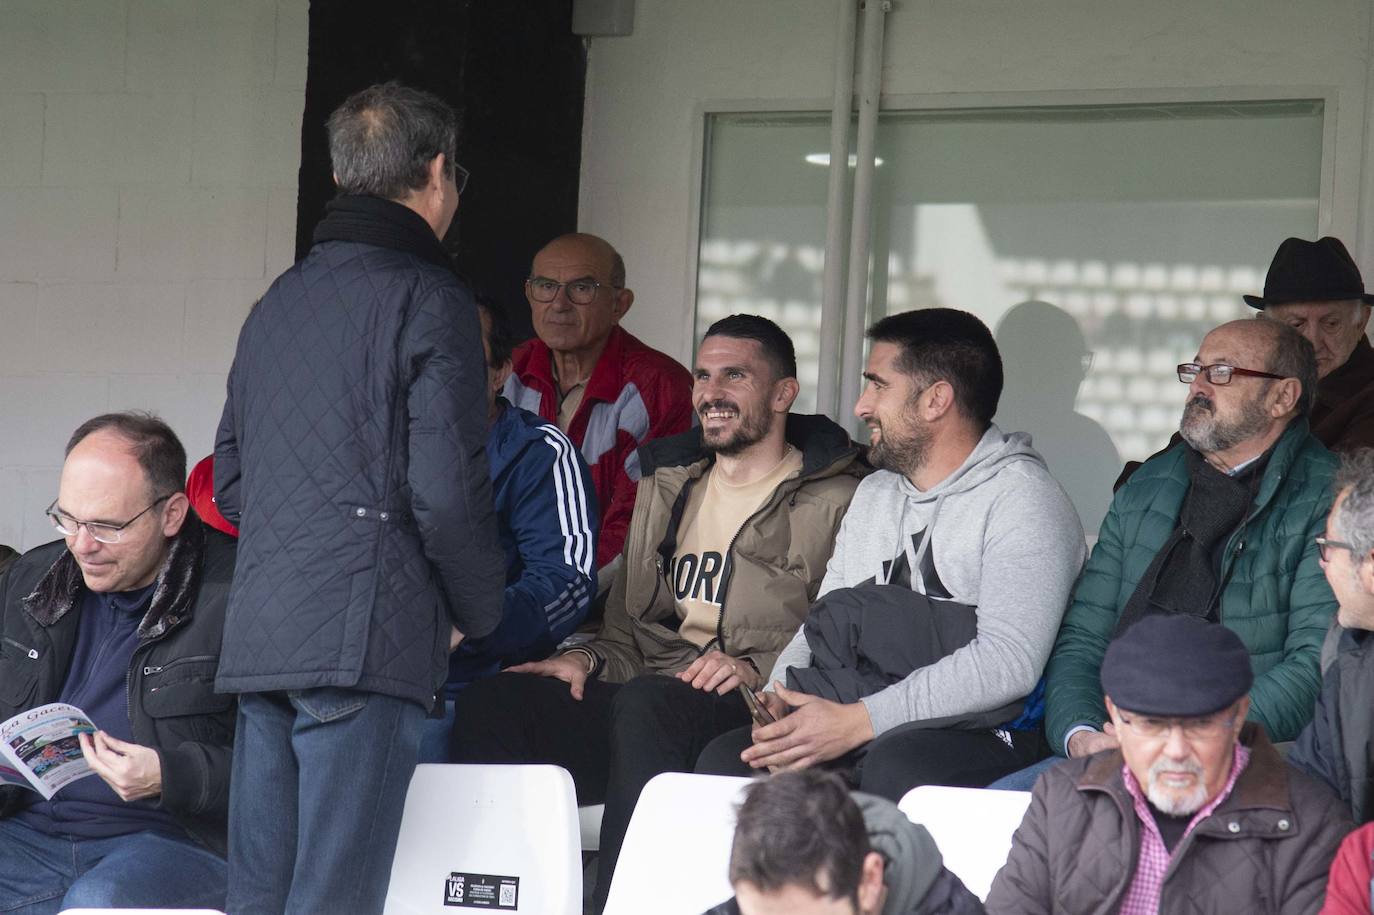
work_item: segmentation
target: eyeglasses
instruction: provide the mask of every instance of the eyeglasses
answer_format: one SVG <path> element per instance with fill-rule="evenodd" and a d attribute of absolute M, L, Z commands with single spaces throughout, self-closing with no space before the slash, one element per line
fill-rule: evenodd
<path fill-rule="evenodd" d="M 455 161 L 452 165 L 454 172 L 453 176 L 458 195 L 461 196 L 468 182 L 470 175 L 469 171 L 464 167 Z"/>
<path fill-rule="evenodd" d="M 1345 542 L 1329 539 L 1323 536 L 1316 536 L 1315 541 L 1319 548 L 1320 558 L 1322 562 L 1331 562 L 1331 551 L 1335 549 L 1343 549 L 1351 552 L 1353 557 L 1355 550 L 1355 545 Z"/>
<path fill-rule="evenodd" d="M 554 301 L 560 289 L 565 289 L 568 300 L 575 305 L 588 305 L 593 301 L 599 289 L 606 288 L 618 290 L 624 287 L 588 280 L 576 280 L 566 283 L 560 283 L 544 277 L 532 277 L 527 279 L 526 286 L 530 296 L 535 302 L 546 303 Z"/>
<path fill-rule="evenodd" d="M 1147 716 L 1128 717 L 1118 709 L 1118 714 L 1123 722 L 1140 737 L 1151 739 L 1166 737 L 1176 726 L 1180 728 L 1185 738 L 1192 740 L 1206 740 L 1219 738 L 1225 734 L 1235 725 L 1235 713 L 1222 713 L 1201 717 L 1174 718 Z"/>
<path fill-rule="evenodd" d="M 1180 383 L 1190 384 L 1200 375 L 1204 374 L 1209 382 L 1214 385 L 1225 385 L 1230 383 L 1234 376 L 1240 376 L 1282 379 L 1288 376 L 1236 367 L 1223 363 L 1204 365 L 1196 363 L 1185 363 L 1177 366 L 1177 372 Z"/>
<path fill-rule="evenodd" d="M 65 536 L 75 536 L 83 525 L 91 537 L 101 543 L 112 544 L 121 542 L 124 530 L 156 506 L 170 498 L 172 494 L 168 494 L 159 498 L 143 510 L 122 524 L 117 525 L 97 522 L 81 521 L 56 508 L 57 499 L 44 511 L 58 532 Z"/>

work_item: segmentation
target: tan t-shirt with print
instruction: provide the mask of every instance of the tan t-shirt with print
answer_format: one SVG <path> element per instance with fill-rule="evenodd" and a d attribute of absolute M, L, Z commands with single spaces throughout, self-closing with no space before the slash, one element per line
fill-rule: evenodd
<path fill-rule="evenodd" d="M 777 466 L 758 480 L 744 485 L 731 485 L 712 469 L 691 489 L 680 526 L 677 548 L 672 558 L 669 576 L 681 624 L 678 634 L 700 647 L 716 638 L 720 613 L 719 586 L 728 550 L 740 528 L 768 499 L 779 484 L 801 471 L 802 453 L 790 447 Z"/>

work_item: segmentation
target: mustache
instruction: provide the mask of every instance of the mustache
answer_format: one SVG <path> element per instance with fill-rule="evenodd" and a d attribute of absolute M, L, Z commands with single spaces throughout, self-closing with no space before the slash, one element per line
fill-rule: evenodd
<path fill-rule="evenodd" d="M 1199 393 L 1190 398 L 1185 405 L 1185 409 L 1199 408 L 1204 409 L 1210 412 L 1215 412 L 1215 404 L 1213 400 L 1204 394 Z"/>
<path fill-rule="evenodd" d="M 704 414 L 713 410 L 726 410 L 739 412 L 739 408 L 737 404 L 726 400 L 717 400 L 703 403 L 698 409 L 698 414 Z"/>
<path fill-rule="evenodd" d="M 1190 758 L 1181 761 L 1162 758 L 1155 761 L 1151 766 L 1149 772 L 1151 778 L 1166 774 L 1188 774 L 1201 777 L 1204 773 L 1204 769 L 1198 761 Z"/>

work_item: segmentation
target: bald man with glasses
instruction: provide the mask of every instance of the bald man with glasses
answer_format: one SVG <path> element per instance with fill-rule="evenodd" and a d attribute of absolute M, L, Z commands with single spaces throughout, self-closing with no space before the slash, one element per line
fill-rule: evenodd
<path fill-rule="evenodd" d="M 69 441 L 56 497 L 46 512 L 61 540 L 35 548 L 16 561 L 0 581 L 0 721 L 54 701 L 79 707 L 100 730 L 79 737 L 81 751 L 94 774 L 64 785 L 49 801 L 13 783 L 0 786 L 0 912 L 44 913 L 79 907 L 224 908 L 227 881 L 226 830 L 235 701 L 213 692 L 227 595 L 235 561 L 235 542 L 198 521 L 183 491 L 185 452 L 170 427 L 146 414 L 122 413 L 98 416 L 79 427 Z"/>
<path fill-rule="evenodd" d="M 558 425 L 578 447 L 589 467 L 601 515 L 596 564 L 602 570 L 619 558 L 622 551 L 640 477 L 637 449 L 648 441 L 684 432 L 692 425 L 691 376 L 678 361 L 646 345 L 618 325 L 636 299 L 627 284 L 624 259 L 606 240 L 590 234 L 567 234 L 551 241 L 535 255 L 525 290 L 536 338 L 518 348 L 513 357 L 513 369 L 503 393 L 507 400 Z M 602 592 L 613 576 L 608 569 L 598 576 Z"/>

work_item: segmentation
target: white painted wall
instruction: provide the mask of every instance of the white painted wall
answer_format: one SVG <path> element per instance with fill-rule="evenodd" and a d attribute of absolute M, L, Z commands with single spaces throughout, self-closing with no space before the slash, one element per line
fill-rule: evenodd
<path fill-rule="evenodd" d="M 66 437 L 81 421 L 108 409 L 143 408 L 158 412 L 179 432 L 193 462 L 211 451 L 238 329 L 251 304 L 293 259 L 297 176 L 307 56 L 308 0 L 0 0 L 0 543 L 28 548 L 55 536 L 41 512 L 54 496 Z"/>
<path fill-rule="evenodd" d="M 1018 4 L 997 0 L 895 0 L 887 25 L 883 91 L 907 107 L 975 94 L 996 94 L 1003 102 L 1090 101 L 1096 91 L 1120 102 L 1136 90 L 1188 100 L 1210 92 L 1311 89 L 1330 98 L 1335 124 L 1321 232 L 1342 235 L 1374 284 L 1374 232 L 1366 114 L 1371 52 L 1371 3 L 1366 0 L 1217 0 L 1201 4 L 1191 0 L 1054 0 Z M 748 103 L 760 110 L 829 106 L 833 65 L 834 0 L 638 0 L 632 36 L 592 40 L 588 72 L 579 221 L 582 229 L 606 236 L 623 252 L 638 300 L 624 324 L 647 342 L 685 361 L 691 354 L 693 226 L 698 196 L 702 111 Z"/>

